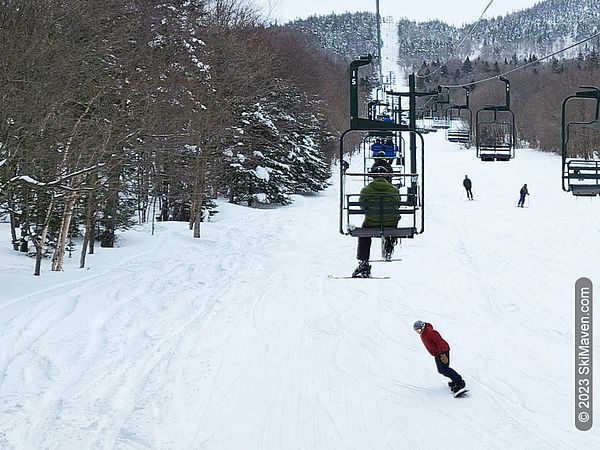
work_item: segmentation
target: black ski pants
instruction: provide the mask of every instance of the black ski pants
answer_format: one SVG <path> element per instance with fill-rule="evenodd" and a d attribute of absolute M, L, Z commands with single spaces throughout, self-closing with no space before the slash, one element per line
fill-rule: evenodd
<path fill-rule="evenodd" d="M 443 363 L 440 358 L 441 355 L 435 356 L 435 360 L 438 372 L 442 375 L 451 379 L 453 383 L 457 383 L 462 381 L 462 377 L 454 370 L 449 366 L 450 358 L 449 351 L 445 353 L 448 358 L 448 363 Z"/>
<path fill-rule="evenodd" d="M 359 237 L 357 247 L 357 259 L 361 261 L 368 261 L 370 258 L 370 251 L 371 247 L 372 239 L 371 237 Z M 385 240 L 386 240 L 385 245 L 386 250 L 391 251 L 397 242 L 397 238 L 393 237 L 386 237 Z M 397 225 L 394 225 L 395 228 Z"/>
<path fill-rule="evenodd" d="M 473 199 L 473 195 L 470 187 L 465 187 L 466 192 L 467 194 L 467 198 L 469 199 Z"/>

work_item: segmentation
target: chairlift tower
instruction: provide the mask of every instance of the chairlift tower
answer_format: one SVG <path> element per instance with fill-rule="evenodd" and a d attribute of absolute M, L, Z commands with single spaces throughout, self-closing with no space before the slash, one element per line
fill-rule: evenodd
<path fill-rule="evenodd" d="M 381 21 L 379 5 L 379 0 L 376 0 L 376 15 L 377 47 L 377 57 L 378 63 L 379 81 L 381 85 L 383 82 L 383 76 L 382 61 L 381 50 L 382 46 L 381 35 Z"/>

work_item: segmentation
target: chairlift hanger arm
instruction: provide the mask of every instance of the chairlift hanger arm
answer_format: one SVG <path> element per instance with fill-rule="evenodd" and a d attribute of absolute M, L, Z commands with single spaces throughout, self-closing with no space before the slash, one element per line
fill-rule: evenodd
<path fill-rule="evenodd" d="M 591 89 L 588 91 L 580 91 L 573 95 L 567 97 L 563 100 L 562 107 L 562 134 L 563 166 L 567 156 L 567 145 L 570 139 L 570 130 L 572 125 L 593 125 L 599 122 L 600 104 L 600 89 L 593 87 L 581 86 L 580 89 Z M 590 121 L 566 122 L 566 107 L 568 102 L 573 99 L 590 100 L 596 100 L 596 110 L 594 119 Z"/>
<path fill-rule="evenodd" d="M 592 86 L 580 86 L 580 89 L 590 89 L 587 91 L 580 91 L 575 94 L 576 97 L 580 97 L 596 99 L 600 101 L 600 90 L 598 87 Z"/>
<path fill-rule="evenodd" d="M 455 109 L 462 110 L 470 109 L 470 90 L 467 86 L 462 86 L 463 89 L 465 89 L 465 104 L 463 105 L 453 105 L 451 104 L 449 108 L 451 109 Z M 448 89 L 448 101 L 449 99 L 449 88 L 445 88 Z"/>
<path fill-rule="evenodd" d="M 568 192 L 570 188 L 565 185 L 568 177 L 565 177 L 565 168 L 567 165 L 568 149 L 568 145 L 570 137 L 571 125 L 589 125 L 598 123 L 598 114 L 600 107 L 600 89 L 594 86 L 581 86 L 580 89 L 588 89 L 590 90 L 576 92 L 576 93 L 565 98 L 562 103 L 561 110 L 561 141 L 562 165 L 561 169 L 562 187 L 563 191 Z M 567 105 L 572 99 L 589 100 L 596 100 L 596 105 L 595 120 L 588 122 L 571 122 L 567 123 Z"/>
<path fill-rule="evenodd" d="M 510 84 L 509 80 L 505 77 L 503 76 L 499 76 L 500 81 L 504 82 L 505 84 L 505 110 L 510 110 Z"/>
<path fill-rule="evenodd" d="M 391 96 L 406 97 L 410 97 L 411 93 L 409 92 L 390 91 L 386 91 L 386 94 Z M 438 93 L 413 92 L 415 93 L 411 94 L 417 97 L 434 97 L 438 95 Z"/>

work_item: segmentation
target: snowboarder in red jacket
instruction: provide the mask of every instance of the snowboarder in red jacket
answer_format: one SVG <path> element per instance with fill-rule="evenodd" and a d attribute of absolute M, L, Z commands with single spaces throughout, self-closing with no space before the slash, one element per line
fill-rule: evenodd
<path fill-rule="evenodd" d="M 465 382 L 459 374 L 449 366 L 450 360 L 449 353 L 450 349 L 449 345 L 433 327 L 430 323 L 426 323 L 418 319 L 414 324 L 414 329 L 420 336 L 423 343 L 430 354 L 434 356 L 438 372 L 451 380 L 448 384 L 454 394 L 455 393 L 465 388 Z"/>

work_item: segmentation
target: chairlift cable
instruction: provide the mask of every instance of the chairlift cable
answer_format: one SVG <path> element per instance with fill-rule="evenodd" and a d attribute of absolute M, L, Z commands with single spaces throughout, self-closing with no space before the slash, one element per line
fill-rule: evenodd
<path fill-rule="evenodd" d="M 480 80 L 462 84 L 458 85 L 441 85 L 441 87 L 450 88 L 459 88 L 478 84 L 497 79 L 500 77 L 528 67 L 550 58 L 573 48 L 589 41 L 597 37 L 600 37 L 600 32 L 597 33 L 587 38 L 580 41 L 543 57 L 530 62 L 525 64 L 521 66 L 516 67 L 505 72 L 486 78 Z"/>
<path fill-rule="evenodd" d="M 470 30 L 463 38 L 456 47 L 454 51 L 452 51 L 446 60 L 441 64 L 432 72 L 426 75 L 416 75 L 417 78 L 425 78 L 430 76 L 434 74 L 444 66 L 447 64 L 450 59 L 454 56 L 454 52 L 458 50 L 462 46 L 466 39 L 470 36 L 480 23 L 483 17 L 487 11 L 494 1 L 495 0 L 490 0 L 484 10 L 479 17 Z"/>

